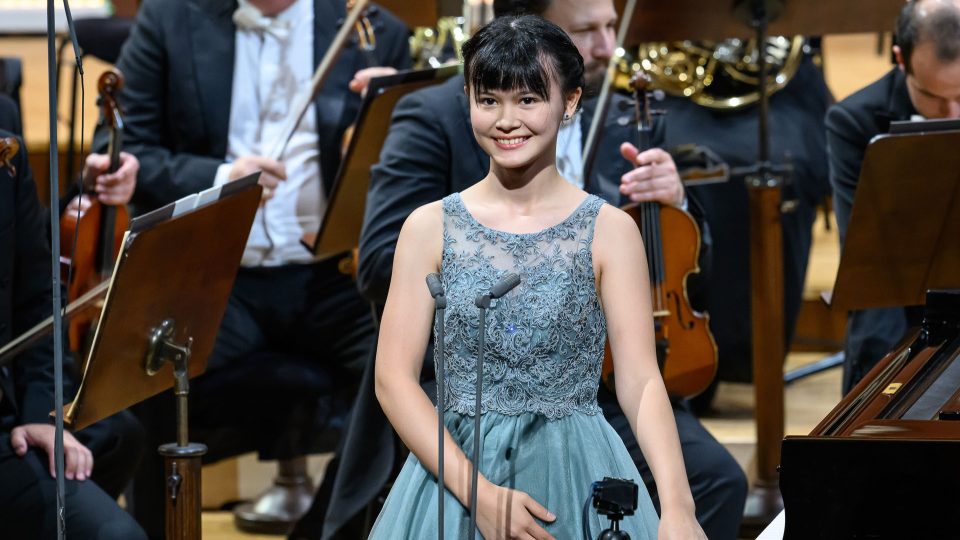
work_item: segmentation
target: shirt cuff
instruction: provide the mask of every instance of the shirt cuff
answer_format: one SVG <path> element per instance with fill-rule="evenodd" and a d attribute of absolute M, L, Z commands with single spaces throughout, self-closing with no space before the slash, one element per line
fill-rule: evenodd
<path fill-rule="evenodd" d="M 689 210 L 689 205 L 688 198 L 686 194 L 684 194 L 684 197 L 680 205 L 679 204 L 679 209 L 683 210 L 685 212 Z"/>
<path fill-rule="evenodd" d="M 232 163 L 224 163 L 219 165 L 214 179 L 213 186 L 218 187 L 224 185 L 230 181 L 229 176 L 231 170 L 233 165 Z"/>

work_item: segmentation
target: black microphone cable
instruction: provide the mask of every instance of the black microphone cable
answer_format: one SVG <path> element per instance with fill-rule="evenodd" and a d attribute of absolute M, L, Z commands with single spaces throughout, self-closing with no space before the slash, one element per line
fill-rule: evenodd
<path fill-rule="evenodd" d="M 444 480 L 444 444 L 445 380 L 444 335 L 446 299 L 439 273 L 432 273 L 426 276 L 426 281 L 430 294 L 435 299 L 435 324 L 437 335 L 435 350 L 437 393 L 438 441 L 438 540 L 444 540 L 444 499 L 446 490 Z"/>
<path fill-rule="evenodd" d="M 480 311 L 478 344 L 478 355 L 476 361 L 476 380 L 475 395 L 473 461 L 470 507 L 470 524 L 471 538 L 476 539 L 477 505 L 479 466 L 481 447 L 480 423 L 482 400 L 483 363 L 485 350 L 485 337 L 486 315 L 487 310 L 491 308 L 491 301 L 505 295 L 520 283 L 520 276 L 515 273 L 510 273 L 492 287 L 487 294 L 482 294 L 476 298 L 475 303 Z"/>

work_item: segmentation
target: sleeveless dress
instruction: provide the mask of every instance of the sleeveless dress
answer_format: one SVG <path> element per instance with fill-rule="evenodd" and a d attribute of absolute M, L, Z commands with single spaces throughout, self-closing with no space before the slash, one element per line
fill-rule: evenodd
<path fill-rule="evenodd" d="M 487 228 L 473 218 L 457 192 L 443 199 L 443 245 L 441 275 L 448 303 L 445 316 L 446 400 L 445 423 L 453 438 L 472 460 L 473 447 L 477 343 L 479 312 L 473 300 L 511 272 L 519 273 L 522 283 L 488 309 L 481 418 L 482 444 L 480 471 L 491 483 L 525 491 L 558 517 L 552 524 L 540 524 L 558 540 L 594 539 L 609 526 L 609 519 L 596 513 L 591 504 L 591 484 L 608 476 L 634 480 L 640 489 L 638 510 L 620 523 L 633 540 L 656 540 L 659 520 L 636 467 L 620 438 L 603 416 L 596 399 L 606 336 L 606 323 L 596 292 L 591 250 L 595 220 L 604 200 L 590 194 L 563 222 L 533 234 L 508 233 Z M 437 479 L 410 453 L 369 536 L 375 539 L 428 539 L 437 537 Z M 447 540 L 468 538 L 469 510 L 445 489 L 444 530 Z"/>

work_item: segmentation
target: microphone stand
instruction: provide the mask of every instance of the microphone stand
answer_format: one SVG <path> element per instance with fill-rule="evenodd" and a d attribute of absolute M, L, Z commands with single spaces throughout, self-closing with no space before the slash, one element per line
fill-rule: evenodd
<path fill-rule="evenodd" d="M 55 72 L 56 59 L 55 49 L 55 15 L 54 0 L 47 0 L 47 36 L 49 131 L 49 177 L 51 244 L 51 264 L 54 358 L 54 407 L 55 423 L 54 454 L 56 481 L 56 522 L 57 538 L 61 540 L 65 539 L 65 475 L 63 433 L 63 327 L 60 270 L 59 205 L 59 172 L 57 130 L 57 88 Z M 72 41 L 77 61 L 77 69 L 83 74 L 80 58 L 80 51 L 73 24 L 72 15 L 66 0 L 63 3 L 70 37 Z"/>
<path fill-rule="evenodd" d="M 482 398 L 482 390 L 483 368 L 485 349 L 485 331 L 487 310 L 491 308 L 491 301 L 501 297 L 518 285 L 520 281 L 519 274 L 511 273 L 491 288 L 489 292 L 476 297 L 475 304 L 480 310 L 478 345 L 478 354 L 476 362 L 476 375 L 474 425 L 473 466 L 471 488 L 470 513 L 470 524 L 471 538 L 476 540 L 477 502 L 480 454 L 482 445 L 480 429 Z"/>
<path fill-rule="evenodd" d="M 437 334 L 437 342 L 435 346 L 435 355 L 437 390 L 438 444 L 438 540 L 444 540 L 444 502 L 446 490 L 444 480 L 444 442 L 445 426 L 444 422 L 445 400 L 445 377 L 444 334 L 446 300 L 439 274 L 431 272 L 426 279 L 428 288 L 435 301 L 435 326 Z"/>

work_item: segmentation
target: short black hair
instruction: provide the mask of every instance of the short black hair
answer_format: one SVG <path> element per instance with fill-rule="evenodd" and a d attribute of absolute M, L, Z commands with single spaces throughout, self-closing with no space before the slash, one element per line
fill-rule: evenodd
<path fill-rule="evenodd" d="M 495 17 L 507 16 L 532 15 L 542 15 L 551 4 L 553 0 L 494 0 L 493 6 Z"/>
<path fill-rule="evenodd" d="M 510 16 L 498 17 L 477 31 L 462 47 L 465 80 L 474 100 L 483 92 L 493 90 L 527 90 L 548 101 L 551 76 L 555 77 L 564 95 L 585 85 L 583 60 L 578 50 L 564 31 L 554 24 L 538 16 L 527 15 L 516 17 Z"/>
<path fill-rule="evenodd" d="M 896 33 L 896 43 L 900 48 L 906 73 L 912 73 L 911 61 L 913 52 L 917 44 L 928 40 L 934 42 L 937 59 L 943 62 L 951 62 L 960 58 L 960 10 L 952 3 L 939 5 L 926 13 L 921 13 L 918 6 L 921 2 L 917 0 L 910 0 L 904 5 L 897 20 Z"/>

